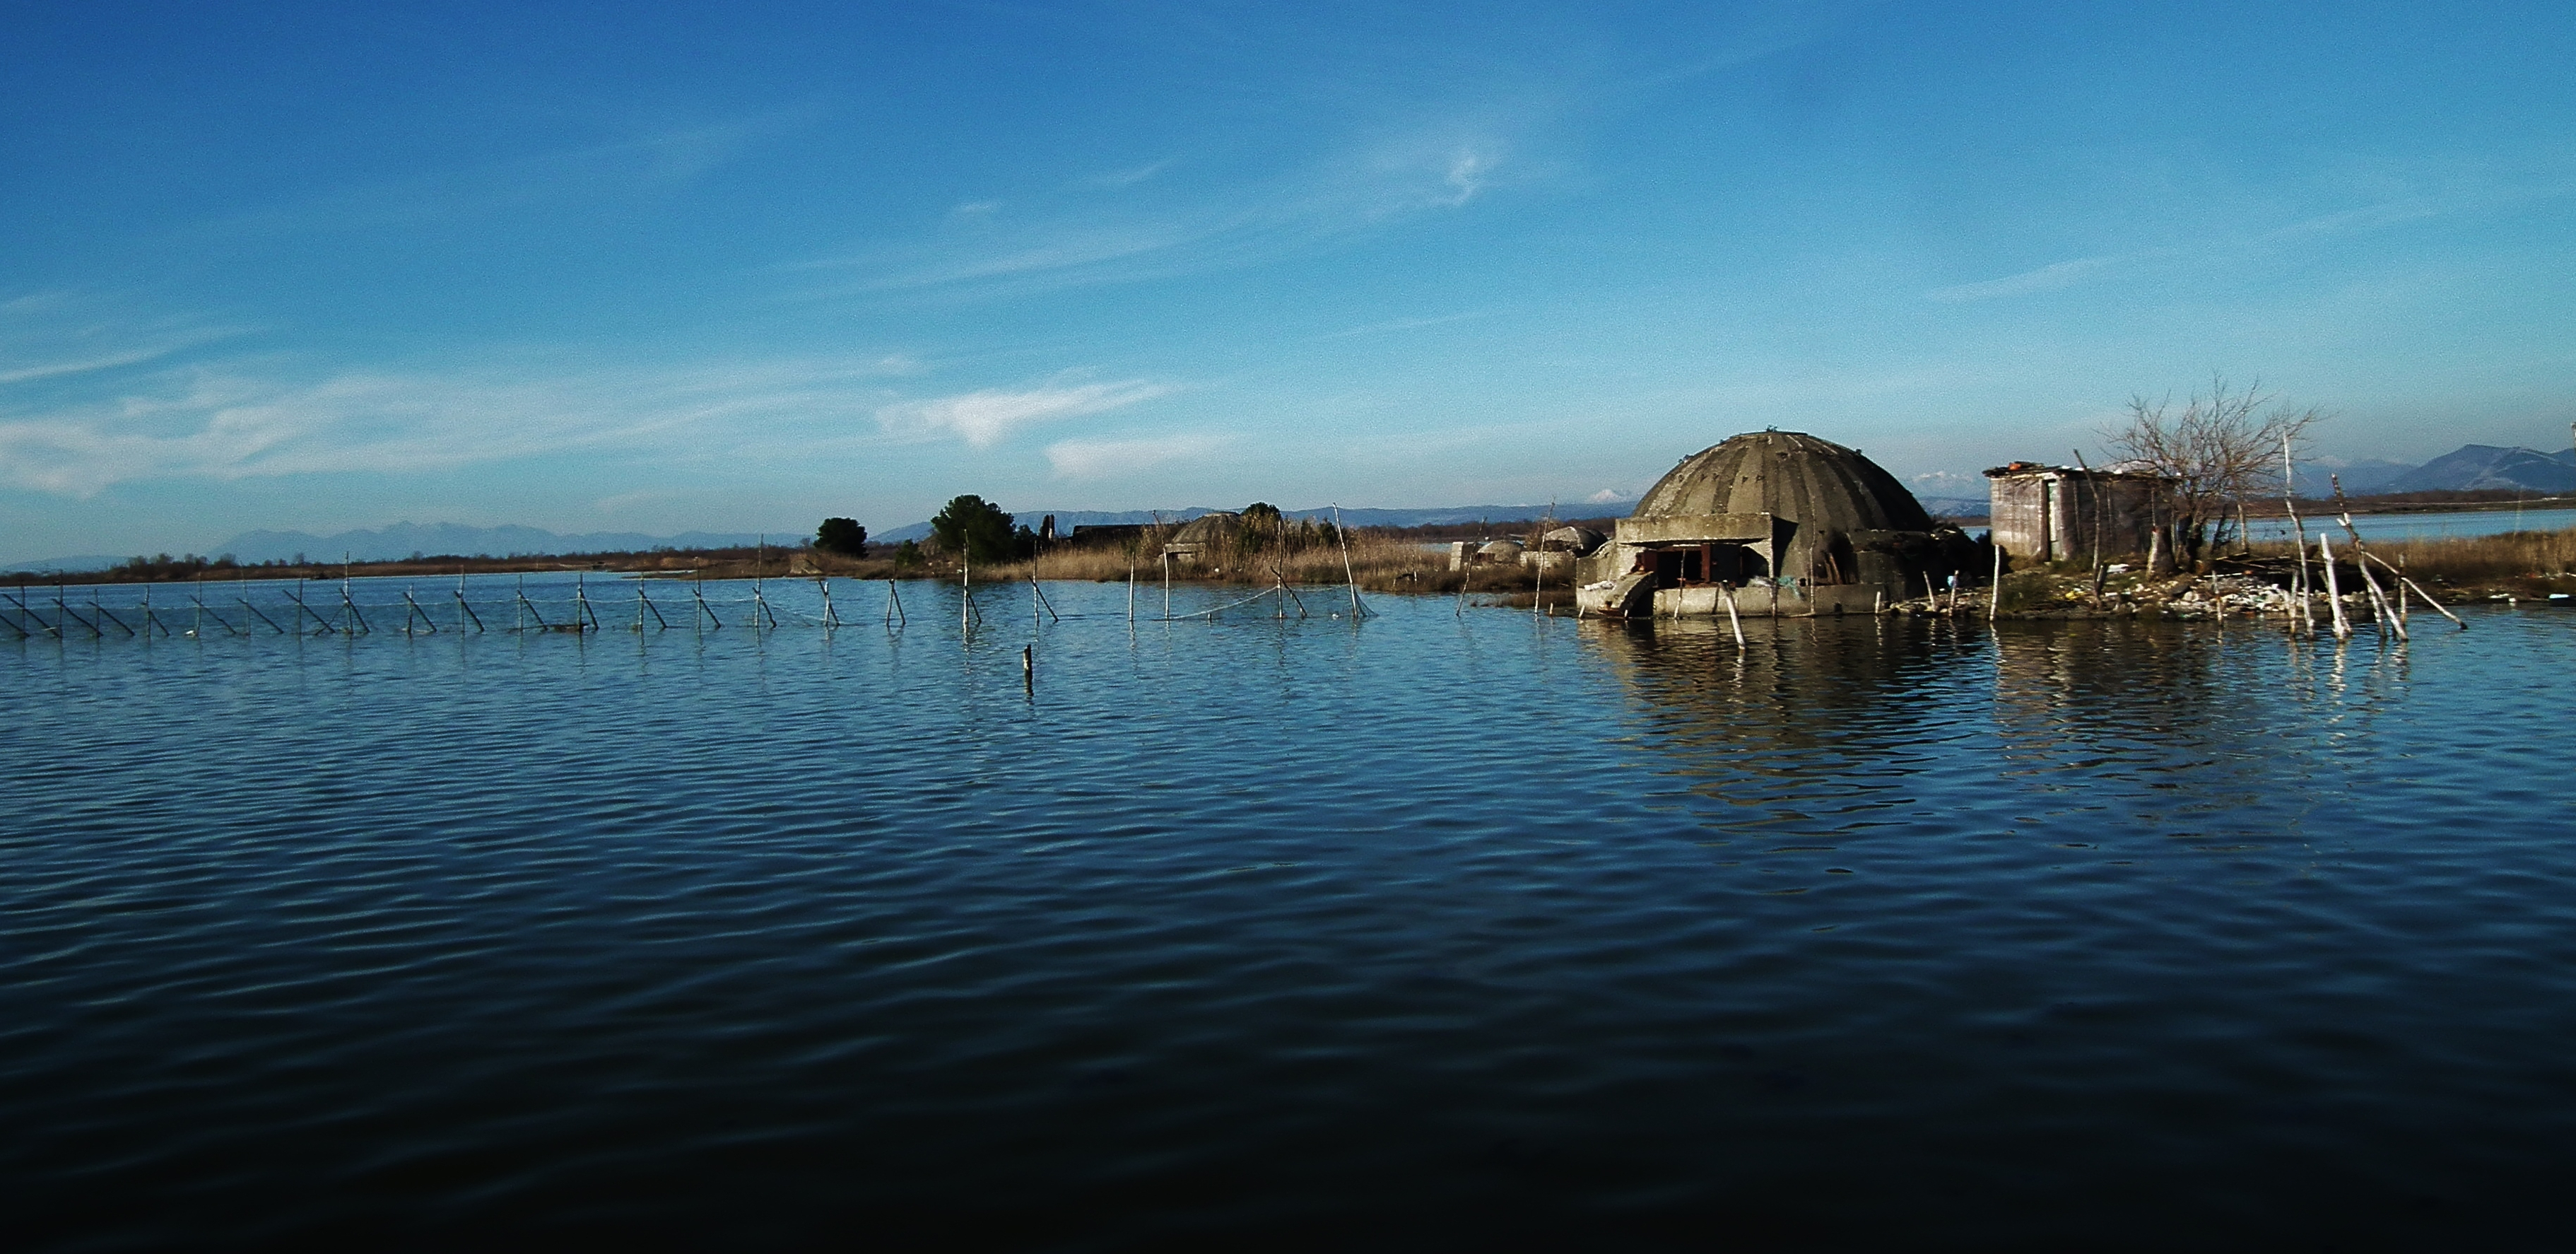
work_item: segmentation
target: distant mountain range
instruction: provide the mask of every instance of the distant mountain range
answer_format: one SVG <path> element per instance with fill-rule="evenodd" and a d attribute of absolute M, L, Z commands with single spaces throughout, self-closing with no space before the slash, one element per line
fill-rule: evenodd
<path fill-rule="evenodd" d="M 2576 490 L 2576 447 L 2553 455 L 2526 448 L 2465 445 L 2457 450 L 2419 466 L 2375 489 L 2357 489 L 2347 480 L 2346 491 L 2519 490 L 2554 493 Z"/>
<path fill-rule="evenodd" d="M 753 533 L 686 532 L 666 537 L 624 532 L 564 534 L 526 526 L 472 527 L 449 523 L 403 523 L 320 536 L 298 531 L 251 531 L 211 548 L 206 556 L 229 555 L 242 564 L 285 561 L 398 560 L 417 554 L 503 557 L 751 546 L 764 538 Z M 2379 459 L 2302 465 L 2296 485 L 2303 496 L 2324 497 L 2333 491 L 2328 475 L 2340 475 L 2345 492 L 2356 496 L 2398 492 L 2499 490 L 2551 494 L 2576 492 L 2576 447 L 2553 454 L 2526 448 L 2469 444 L 2418 466 Z M 1530 520 L 1548 513 L 1549 506 L 1522 504 L 1403 509 L 1341 509 L 1342 521 L 1355 526 L 1402 527 Z M 1078 526 L 1184 521 L 1217 511 L 1203 506 L 1161 511 L 1031 511 L 1015 514 L 1016 521 L 1034 528 L 1051 512 L 1061 533 Z M 97 570 L 122 562 L 122 556 L 87 555 L 28 562 L 0 569 L 10 573 Z M 1936 516 L 1979 517 L 1986 511 L 1983 497 L 1921 496 L 1924 507 Z M 1625 504 L 1561 503 L 1553 507 L 1557 517 L 1570 518 L 1625 512 Z M 926 520 L 871 535 L 871 540 L 889 543 L 928 538 L 931 526 Z M 1331 507 L 1283 510 L 1291 518 L 1331 519 Z M 799 545 L 807 535 L 782 533 L 765 537 L 774 544 Z"/>
<path fill-rule="evenodd" d="M 563 534 L 527 526 L 473 527 L 449 523 L 421 524 L 401 522 L 383 528 L 318 535 L 297 531 L 252 530 L 208 549 L 203 557 L 229 556 L 243 564 L 283 561 L 336 562 L 346 558 L 356 561 L 395 561 L 415 556 L 538 556 L 583 553 L 650 551 L 663 548 L 687 550 L 753 546 L 764 538 L 754 533 L 684 532 L 670 537 L 624 532 Z M 101 570 L 124 562 L 125 555 L 82 555 L 27 562 L 0 568 L 7 573 Z M 801 545 L 808 537 L 802 534 L 776 533 L 765 538 L 772 544 Z"/>
<path fill-rule="evenodd" d="M 342 560 L 381 561 L 400 560 L 419 554 L 495 557 L 750 546 L 762 538 L 752 533 L 685 532 L 671 537 L 622 532 L 562 534 L 527 526 L 472 527 L 450 523 L 417 524 L 405 521 L 375 530 L 352 530 L 322 537 L 298 531 L 251 531 L 215 547 L 208 556 L 229 554 L 242 563 L 304 560 L 322 562 Z M 808 537 L 800 534 L 768 537 L 773 542 L 800 544 Z"/>

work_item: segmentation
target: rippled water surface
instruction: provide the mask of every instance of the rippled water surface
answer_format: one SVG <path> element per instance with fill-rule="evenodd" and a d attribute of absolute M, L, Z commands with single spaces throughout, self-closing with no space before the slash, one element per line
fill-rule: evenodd
<path fill-rule="evenodd" d="M 707 1243 L 1013 1240 L 1034 1246 L 2000 1246 L 2541 1248 L 2576 1142 L 2576 882 L 2567 701 L 2576 612 L 2485 610 L 2403 647 L 2293 643 L 2255 626 L 1756 620 L 1746 649 L 1704 624 L 1605 625 L 1391 597 L 1373 620 L 1271 618 L 1268 604 L 1191 622 L 1127 624 L 1124 587 L 1050 586 L 1061 621 L 1033 627 L 1026 587 L 982 593 L 984 626 L 961 642 L 955 590 L 909 585 L 902 630 L 879 626 L 884 590 L 837 586 L 840 631 L 817 629 L 813 589 L 772 585 L 785 626 L 513 633 L 396 634 L 399 587 L 360 588 L 375 635 L 44 636 L 0 643 L 0 1194 L 21 1249 L 345 1239 L 383 1245 L 605 1232 Z"/>

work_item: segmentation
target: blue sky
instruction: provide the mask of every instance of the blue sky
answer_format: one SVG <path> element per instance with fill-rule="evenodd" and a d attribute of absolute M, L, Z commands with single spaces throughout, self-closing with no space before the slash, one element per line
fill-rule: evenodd
<path fill-rule="evenodd" d="M 0 558 L 197 549 L 256 526 L 327 531 L 406 519 L 588 530 L 807 530 L 826 513 L 896 526 L 970 490 L 1016 509 L 1611 500 L 1727 434 L 1777 425 L 1859 446 L 1928 493 L 1982 492 L 1981 466 L 2086 448 L 2133 393 L 2186 393 L 2217 371 L 2335 411 L 2320 454 L 2419 460 L 2467 442 L 2566 447 L 2576 381 L 2576 6 L 2540 5 L 1307 4 L 307 5 L 16 4 L 0 17 Z"/>

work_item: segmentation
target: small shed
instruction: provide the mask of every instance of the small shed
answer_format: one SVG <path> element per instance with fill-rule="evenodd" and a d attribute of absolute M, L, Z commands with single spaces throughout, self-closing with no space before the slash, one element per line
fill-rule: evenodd
<path fill-rule="evenodd" d="M 1162 555 L 1178 566 L 1220 567 L 1233 555 L 1241 540 L 1243 515 L 1230 511 L 1216 511 L 1198 517 L 1181 526 L 1162 547 Z"/>
<path fill-rule="evenodd" d="M 2127 556 L 2150 552 L 2152 537 L 2165 515 L 2171 480 L 2134 465 L 2095 469 L 2017 461 L 1985 472 L 1989 481 L 1991 538 L 2013 560 L 2044 562 Z"/>

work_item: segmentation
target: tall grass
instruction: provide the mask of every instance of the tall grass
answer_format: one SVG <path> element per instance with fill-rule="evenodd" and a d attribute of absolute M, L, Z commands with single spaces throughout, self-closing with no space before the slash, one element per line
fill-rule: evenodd
<path fill-rule="evenodd" d="M 1467 572 L 1450 572 L 1446 548 L 1432 549 L 1412 540 L 1356 531 L 1349 538 L 1348 571 L 1363 589 L 1375 591 L 1458 592 L 1465 581 L 1468 590 L 1503 592 L 1530 589 L 1534 574 L 1518 565 L 1477 567 Z M 1342 585 L 1347 578 L 1343 548 L 1328 542 L 1305 545 L 1283 545 L 1229 554 L 1205 566 L 1172 565 L 1174 581 L 1209 581 L 1267 586 L 1282 578 L 1294 585 Z M 1139 583 L 1158 583 L 1163 577 L 1160 541 L 1149 538 L 1132 546 L 1068 549 L 1042 554 L 1034 564 L 1040 578 L 1121 582 L 1132 572 Z M 1032 562 L 976 567 L 976 580 L 1012 581 L 1030 578 Z"/>
<path fill-rule="evenodd" d="M 2422 582 L 2461 585 L 2499 584 L 2525 579 L 2566 577 L 2576 560 L 2576 529 L 2543 532 L 2523 531 L 2476 537 L 2449 537 L 2367 541 L 2368 550 Z M 2292 549 L 2286 542 L 2254 546 L 2257 553 L 2290 557 Z M 2351 558 L 2346 538 L 2330 529 L 2339 558 Z"/>

